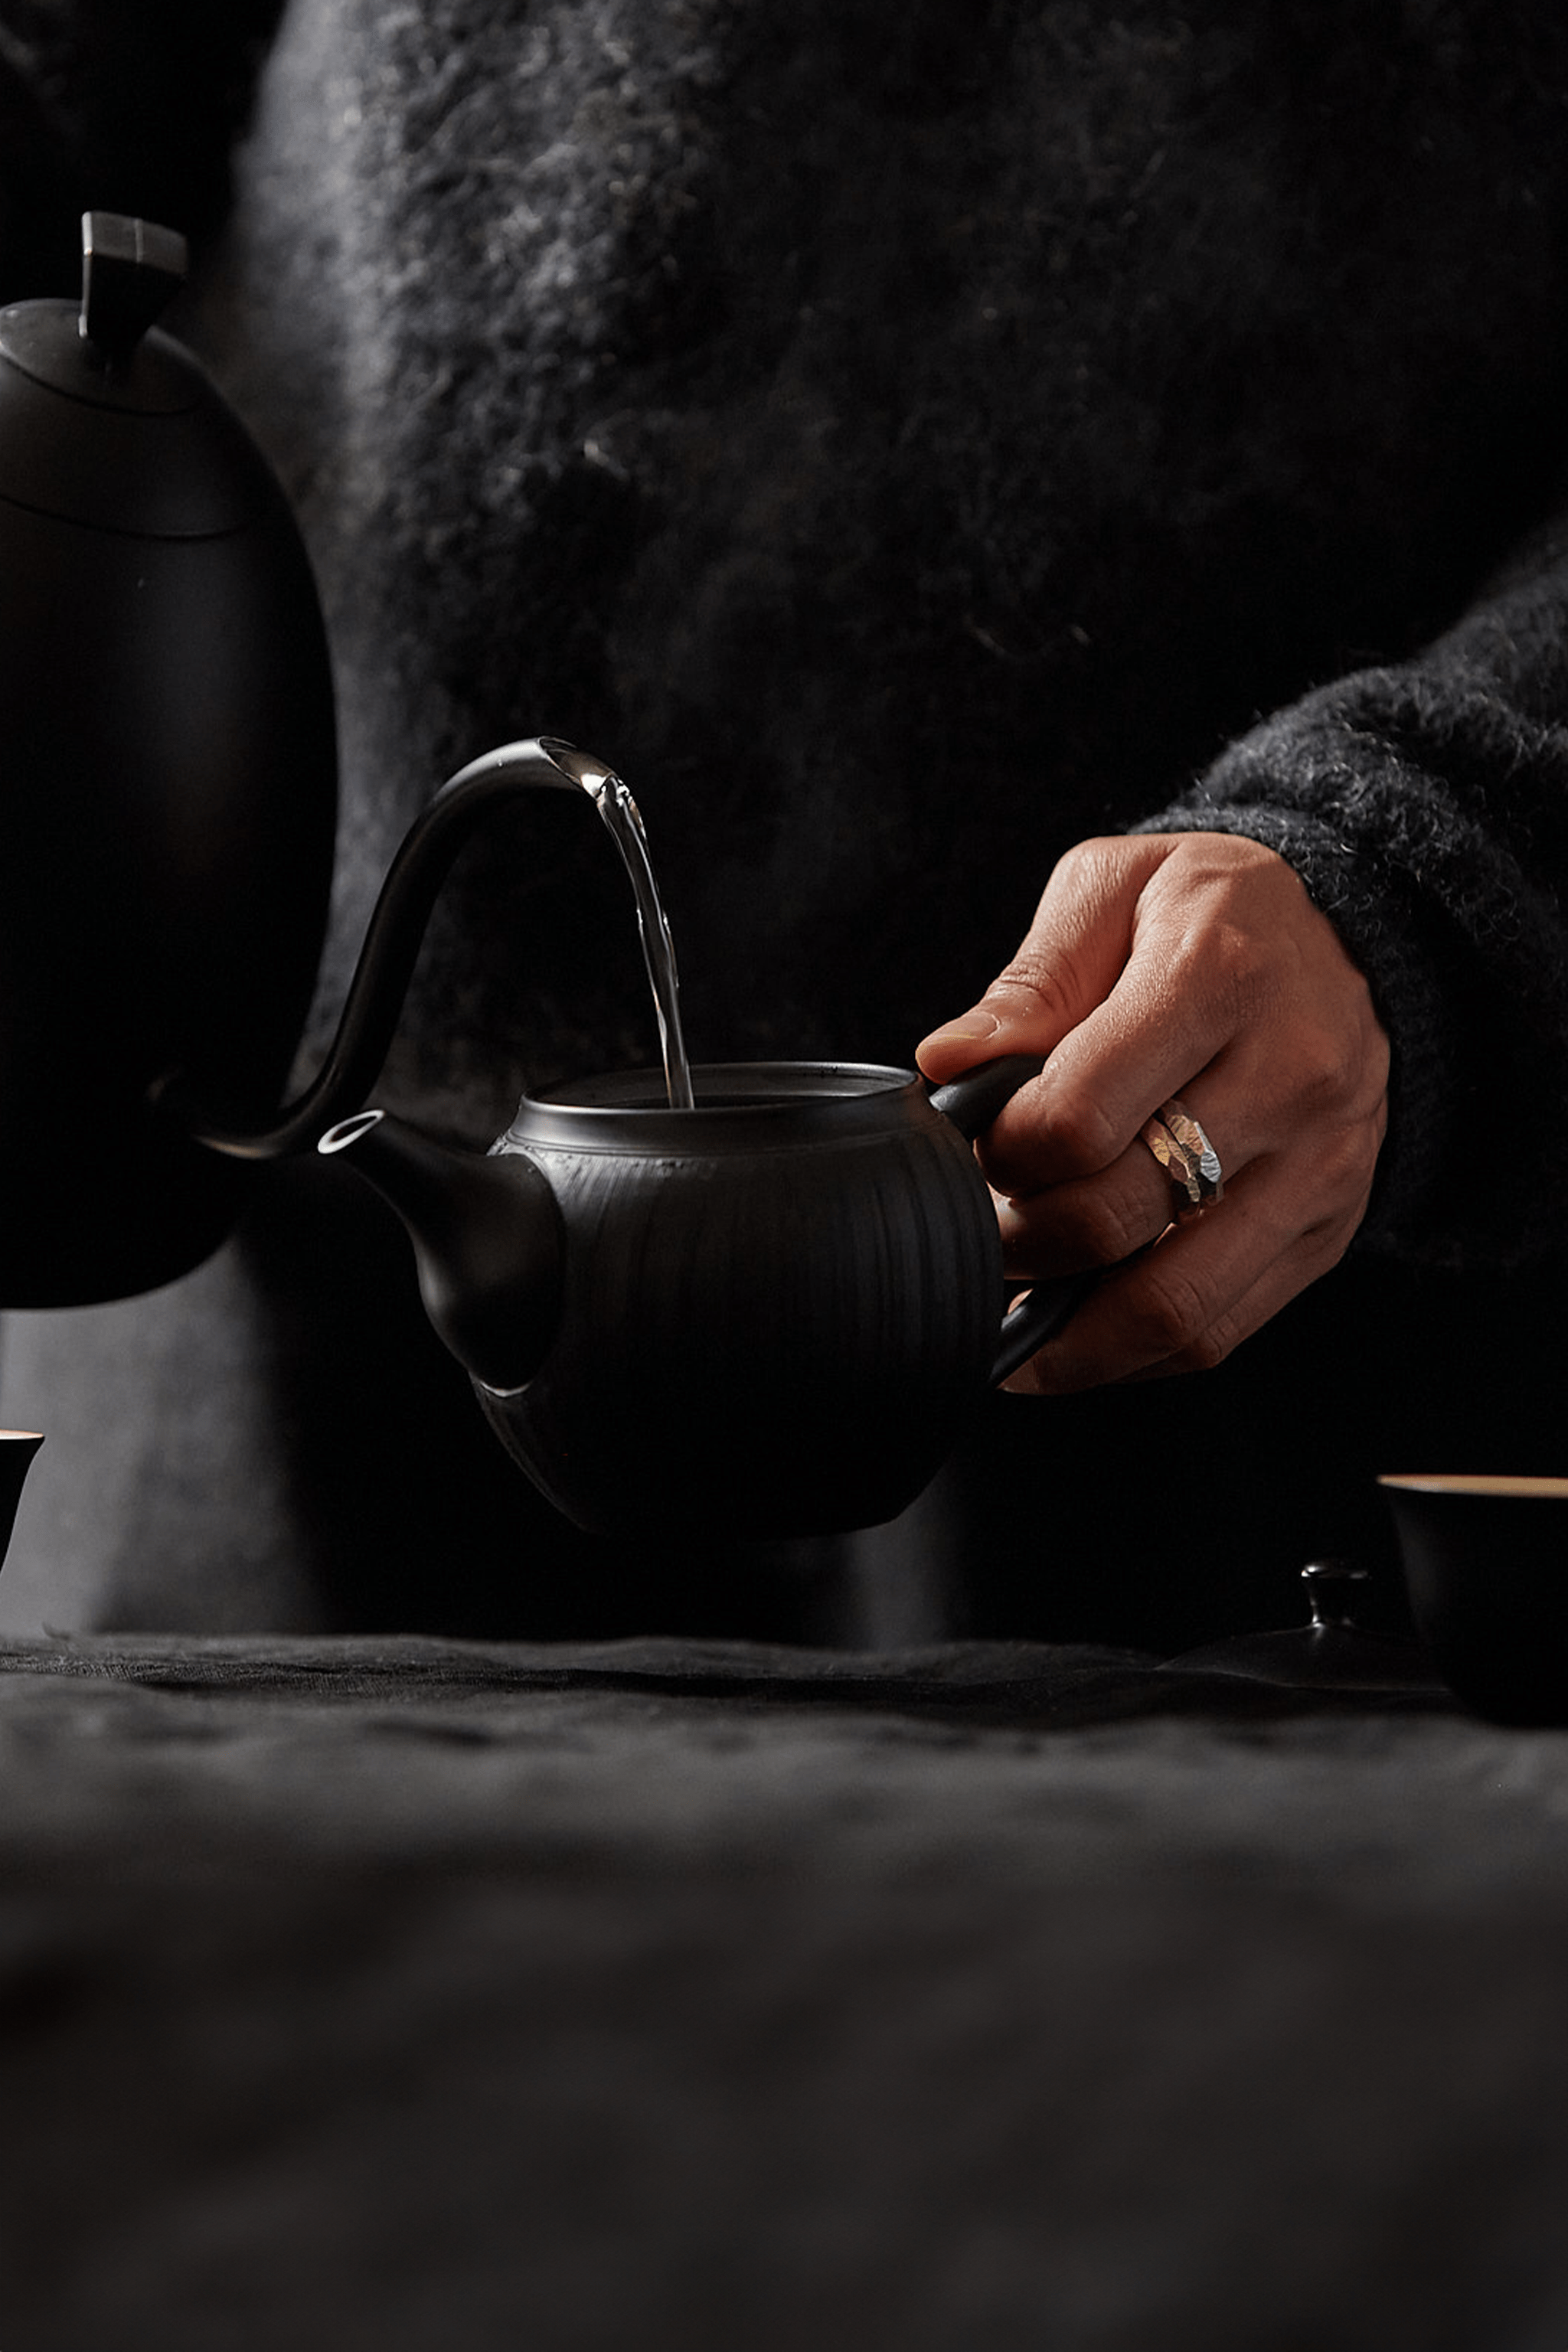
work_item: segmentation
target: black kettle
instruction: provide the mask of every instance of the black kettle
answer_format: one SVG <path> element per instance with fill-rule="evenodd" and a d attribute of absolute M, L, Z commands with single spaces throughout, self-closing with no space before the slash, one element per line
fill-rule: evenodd
<path fill-rule="evenodd" d="M 190 352 L 153 323 L 184 275 L 184 239 L 149 224 L 96 212 L 84 219 L 84 299 L 22 301 L 0 311 L 0 1302 L 17 1307 L 73 1305 L 142 1292 L 190 1269 L 223 1238 L 248 1177 L 244 1165 L 206 1151 L 150 1102 L 152 1087 L 174 1066 L 235 1118 L 262 1117 L 279 1098 L 308 1008 L 325 927 L 337 812 L 335 730 L 326 639 L 310 564 L 280 488 L 244 428 Z"/>

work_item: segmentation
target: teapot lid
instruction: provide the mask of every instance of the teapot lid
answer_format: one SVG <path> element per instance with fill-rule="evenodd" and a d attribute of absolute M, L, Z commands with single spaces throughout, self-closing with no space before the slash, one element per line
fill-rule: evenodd
<path fill-rule="evenodd" d="M 225 534 L 250 521 L 272 498 L 270 478 L 246 432 L 192 354 L 153 323 L 185 278 L 186 242 L 176 232 L 126 216 L 91 212 L 83 217 L 83 291 L 80 305 L 57 299 L 26 301 L 0 310 L 0 499 L 60 520 L 131 535 L 181 539 Z"/>

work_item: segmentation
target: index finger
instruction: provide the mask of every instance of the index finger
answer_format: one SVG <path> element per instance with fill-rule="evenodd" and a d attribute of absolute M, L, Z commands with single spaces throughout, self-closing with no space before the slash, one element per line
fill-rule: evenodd
<path fill-rule="evenodd" d="M 1059 1042 L 1042 1073 L 1006 1104 L 978 1146 L 986 1180 L 998 1191 L 1018 1200 L 1057 1184 L 1093 1177 L 1114 1164 L 1130 1147 L 1151 1115 L 1207 1067 L 1228 1040 L 1229 1027 L 1194 991 L 1170 992 L 1163 963 L 1137 949 L 1103 1003 L 1092 1010 Z"/>

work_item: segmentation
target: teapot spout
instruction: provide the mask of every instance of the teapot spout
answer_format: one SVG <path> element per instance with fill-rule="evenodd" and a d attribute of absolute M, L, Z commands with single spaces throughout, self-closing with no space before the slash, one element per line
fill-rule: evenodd
<path fill-rule="evenodd" d="M 564 1255 L 564 1228 L 549 1181 L 528 1154 L 513 1151 L 481 1156 L 450 1150 L 380 1109 L 369 1109 L 340 1122 L 321 1138 L 317 1149 L 322 1155 L 350 1154 L 349 1162 L 395 1209 L 411 1236 L 423 1303 L 437 1335 L 475 1381 L 502 1394 L 521 1389 L 540 1368 L 554 1337 L 559 1317 Z"/>

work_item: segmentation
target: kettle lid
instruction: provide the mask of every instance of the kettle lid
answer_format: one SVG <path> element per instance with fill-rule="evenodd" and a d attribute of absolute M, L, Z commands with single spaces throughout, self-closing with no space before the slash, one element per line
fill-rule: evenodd
<path fill-rule="evenodd" d="M 67 521 L 152 538 L 200 538 L 227 532 L 252 520 L 273 497 L 270 477 L 242 426 L 192 354 L 153 323 L 185 278 L 186 241 L 174 230 L 117 214 L 89 213 L 83 216 L 83 291 L 80 305 L 57 298 L 26 301 L 0 310 L 0 499 Z"/>

